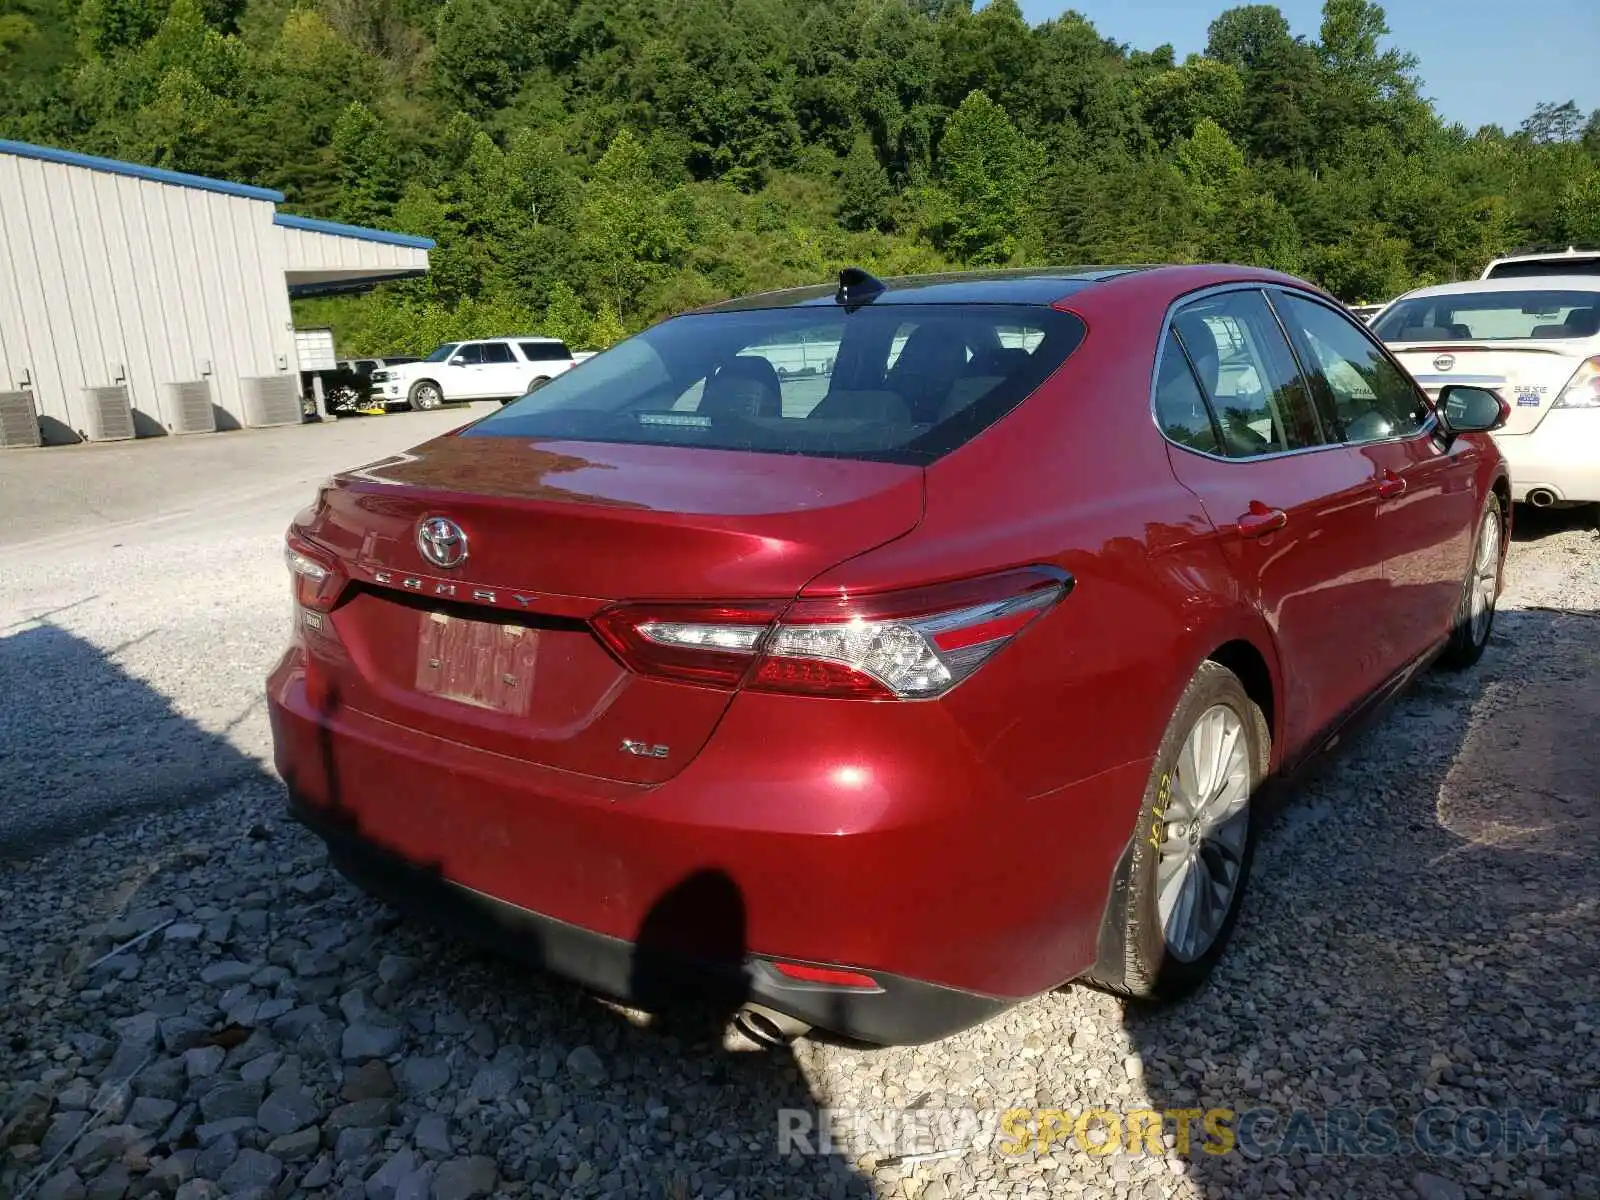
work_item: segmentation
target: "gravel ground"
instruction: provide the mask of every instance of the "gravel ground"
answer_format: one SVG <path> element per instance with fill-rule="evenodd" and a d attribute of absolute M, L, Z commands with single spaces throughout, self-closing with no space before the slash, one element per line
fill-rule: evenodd
<path fill-rule="evenodd" d="M 653 1023 L 399 921 L 330 872 L 314 838 L 281 819 L 259 692 L 288 620 L 278 538 L 288 517 L 330 469 L 397 449 L 463 418 L 446 412 L 148 446 L 46 451 L 0 462 L 0 769 L 0 1197 L 317 1196 L 459 1200 L 479 1196 L 873 1196 L 1158 1197 L 1275 1195 L 1450 1198 L 1600 1196 L 1600 965 L 1593 945 L 1599 889 L 1600 550 L 1590 517 L 1529 520 L 1515 544 L 1495 645 L 1472 673 L 1430 676 L 1305 787 L 1263 838 L 1247 912 L 1214 986 L 1178 1008 L 1150 1014 L 1081 988 L 1045 996 L 937 1046 L 879 1051 L 816 1041 L 763 1052 L 696 1007 Z M 1264 1109 L 1310 1116 L 1218 1155 L 1178 1144 L 1172 1120 L 1158 1152 L 1091 1154 L 1072 1136 L 1016 1156 L 993 1122 L 1014 1110 Z M 890 1120 L 909 1107 L 924 1115 L 926 1140 L 895 1145 L 843 1131 L 828 1154 L 779 1153 L 779 1110 L 814 1119 L 823 1108 Z M 1357 1156 L 1325 1135 L 1354 1114 L 1357 1143 L 1387 1122 L 1398 1133 L 1389 1153 Z M 1550 1138 L 1514 1145 L 1512 1109 Z"/>

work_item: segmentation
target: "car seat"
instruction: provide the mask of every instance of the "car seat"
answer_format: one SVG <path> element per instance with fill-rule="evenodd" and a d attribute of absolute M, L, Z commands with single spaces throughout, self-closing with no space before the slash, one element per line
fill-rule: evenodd
<path fill-rule="evenodd" d="M 936 320 L 918 326 L 908 338 L 898 358 L 886 375 L 885 388 L 901 396 L 916 424 L 933 423 L 936 419 L 957 378 L 963 374 L 967 365 L 967 342 L 959 325 L 954 321 Z"/>
<path fill-rule="evenodd" d="M 700 415 L 766 418 L 782 416 L 782 395 L 779 377 L 771 362 L 761 357 L 740 355 L 727 360 L 706 382 L 697 411 Z"/>

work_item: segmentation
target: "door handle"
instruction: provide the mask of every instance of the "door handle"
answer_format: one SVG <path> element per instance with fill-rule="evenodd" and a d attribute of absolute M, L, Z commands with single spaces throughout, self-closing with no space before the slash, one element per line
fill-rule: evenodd
<path fill-rule="evenodd" d="M 1377 489 L 1380 498 L 1393 498 L 1402 495 L 1407 489 L 1406 480 L 1390 471 L 1386 470 L 1378 482 Z"/>
<path fill-rule="evenodd" d="M 1255 538 L 1267 535 L 1285 528 L 1288 522 L 1287 513 L 1280 509 L 1270 508 L 1258 501 L 1254 501 L 1247 512 L 1238 518 L 1237 529 L 1239 536 L 1247 538 Z"/>

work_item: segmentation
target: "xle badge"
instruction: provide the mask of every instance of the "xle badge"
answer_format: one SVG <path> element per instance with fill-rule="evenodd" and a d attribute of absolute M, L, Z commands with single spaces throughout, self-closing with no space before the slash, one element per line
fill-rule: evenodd
<path fill-rule="evenodd" d="M 661 759 L 667 758 L 669 751 L 669 747 L 665 745 L 651 745 L 644 742 L 630 739 L 623 739 L 620 747 L 623 752 L 634 756 Z"/>

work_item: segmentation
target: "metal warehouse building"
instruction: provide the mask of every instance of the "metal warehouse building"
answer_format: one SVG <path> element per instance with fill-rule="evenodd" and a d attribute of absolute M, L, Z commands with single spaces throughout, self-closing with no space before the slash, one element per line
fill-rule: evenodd
<path fill-rule="evenodd" d="M 0 447 L 118 439 L 296 423 L 301 420 L 301 378 L 289 297 L 362 287 L 426 272 L 431 240 L 278 213 L 284 195 L 275 191 L 0 139 Z"/>

